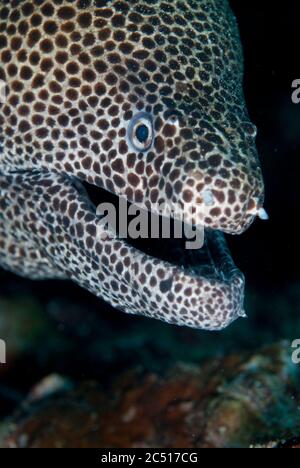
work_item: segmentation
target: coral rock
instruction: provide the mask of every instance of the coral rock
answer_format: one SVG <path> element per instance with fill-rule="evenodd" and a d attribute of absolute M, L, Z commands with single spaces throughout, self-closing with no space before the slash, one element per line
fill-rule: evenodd
<path fill-rule="evenodd" d="M 286 440 L 297 435 L 300 422 L 299 404 L 300 400 L 298 367 L 292 364 L 287 343 L 281 343 L 254 355 L 246 354 L 211 360 L 199 366 L 187 366 L 179 365 L 163 375 L 142 373 L 135 371 L 126 374 L 107 390 L 97 383 L 81 383 L 74 388 L 29 404 L 18 412 L 9 425 L 9 429 L 2 438 L 2 446 L 7 447 L 83 447 L 116 448 L 149 447 L 177 448 L 224 447 L 246 447 L 266 444 L 271 440 Z M 297 447 L 297 441 L 290 444 Z"/>

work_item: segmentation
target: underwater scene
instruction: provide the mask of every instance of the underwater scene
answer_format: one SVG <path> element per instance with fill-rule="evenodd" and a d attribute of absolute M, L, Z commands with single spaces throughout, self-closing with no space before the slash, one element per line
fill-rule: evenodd
<path fill-rule="evenodd" d="M 85 448 L 110 449 L 108 461 L 134 464 L 134 458 L 112 458 L 126 449 L 157 449 L 155 462 L 166 462 L 159 450 L 183 449 L 195 455 L 200 448 L 300 448 L 300 259 L 298 219 L 300 196 L 300 64 L 298 50 L 300 3 L 289 0 L 281 4 L 251 0 L 1 0 L 0 5 L 0 448 Z"/>

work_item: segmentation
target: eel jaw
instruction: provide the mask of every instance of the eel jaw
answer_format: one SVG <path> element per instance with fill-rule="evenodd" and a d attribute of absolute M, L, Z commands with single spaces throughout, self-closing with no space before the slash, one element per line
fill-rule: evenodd
<path fill-rule="evenodd" d="M 163 239 L 156 241 L 149 239 L 139 242 L 117 238 L 114 232 L 112 237 L 103 241 L 111 249 L 126 249 L 128 253 L 125 274 L 119 275 L 114 264 L 106 265 L 106 272 L 113 276 L 119 282 L 119 286 L 123 286 L 130 290 L 130 299 L 126 296 L 110 295 L 110 290 L 91 291 L 117 308 L 131 314 L 137 314 L 161 320 L 168 323 L 211 331 L 221 330 L 225 328 L 238 318 L 246 316 L 243 305 L 245 280 L 243 275 L 234 264 L 222 232 L 214 230 L 206 230 L 205 241 L 203 248 L 197 251 L 193 250 L 187 250 L 183 247 L 184 239 L 178 245 L 178 240 Z M 119 198 L 108 194 L 104 189 L 99 189 L 101 196 Z M 89 198 L 93 205 L 97 205 L 90 194 L 90 187 L 85 183 L 88 192 Z M 96 191 L 94 186 L 91 191 Z M 101 257 L 99 263 L 101 269 Z"/>
<path fill-rule="evenodd" d="M 234 265 L 223 234 L 218 231 L 209 231 L 204 246 L 200 251 L 185 251 L 186 256 L 183 264 L 176 264 L 162 260 L 149 254 L 144 254 L 137 248 L 134 253 L 139 267 L 133 270 L 135 284 L 134 288 L 141 295 L 143 304 L 145 297 L 139 279 L 141 273 L 147 274 L 147 268 L 142 266 L 151 264 L 151 270 L 158 279 L 164 271 L 163 278 L 159 285 L 150 292 L 157 301 L 154 317 L 170 323 L 200 329 L 212 331 L 217 331 L 225 328 L 237 319 L 246 316 L 244 309 L 244 290 L 245 282 L 243 274 Z M 153 313 L 144 310 L 144 314 L 153 317 Z"/>

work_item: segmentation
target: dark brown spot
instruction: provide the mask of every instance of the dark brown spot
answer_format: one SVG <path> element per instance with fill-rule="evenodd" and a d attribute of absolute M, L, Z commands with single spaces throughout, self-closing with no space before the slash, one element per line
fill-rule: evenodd
<path fill-rule="evenodd" d="M 60 8 L 57 13 L 58 17 L 64 20 L 69 20 L 74 17 L 76 13 L 75 9 L 69 6 L 65 6 L 65 7 Z"/>

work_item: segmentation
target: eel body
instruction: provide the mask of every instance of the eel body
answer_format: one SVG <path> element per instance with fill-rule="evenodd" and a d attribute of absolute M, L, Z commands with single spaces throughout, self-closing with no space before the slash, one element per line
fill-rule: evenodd
<path fill-rule="evenodd" d="M 0 2 L 0 79 L 6 95 L 0 106 L 0 263 L 3 268 L 32 279 L 69 278 L 117 308 L 132 314 L 140 314 L 175 324 L 210 330 L 220 330 L 244 314 L 244 277 L 233 263 L 222 233 L 237 234 L 244 232 L 258 215 L 263 216 L 264 186 L 255 143 L 256 129 L 249 119 L 242 90 L 243 58 L 237 24 L 226 0 L 107 0 L 46 1 L 12 0 Z M 90 196 L 88 187 L 98 187 L 100 196 L 110 193 L 153 212 L 158 203 L 170 202 L 183 208 L 186 224 L 203 226 L 207 233 L 204 249 L 165 259 L 139 250 L 124 239 L 102 235 L 96 208 Z M 198 205 L 197 215 L 190 207 Z"/>

